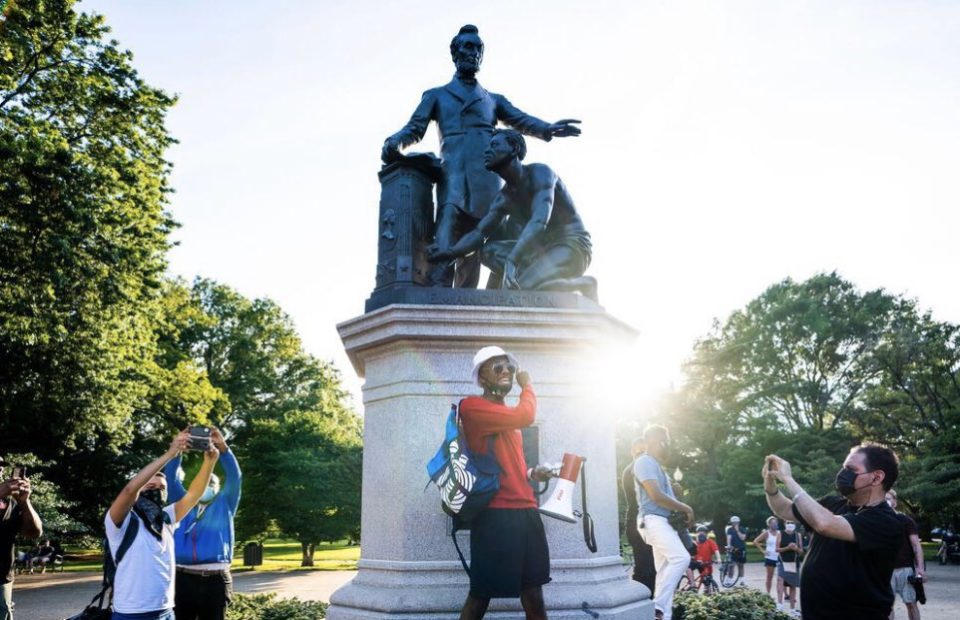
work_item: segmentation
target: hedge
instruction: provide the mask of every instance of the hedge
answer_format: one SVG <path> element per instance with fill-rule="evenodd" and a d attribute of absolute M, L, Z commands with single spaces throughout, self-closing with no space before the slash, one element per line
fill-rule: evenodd
<path fill-rule="evenodd" d="M 693 592 L 677 592 L 673 600 L 673 620 L 790 620 L 791 616 L 785 613 L 776 611 L 775 604 L 772 598 L 759 590 L 744 588 L 737 588 L 709 596 Z"/>
<path fill-rule="evenodd" d="M 234 593 L 231 603 L 227 608 L 226 620 L 323 620 L 326 616 L 327 604 L 319 601 L 302 601 L 296 598 L 286 599 L 278 599 L 274 593 L 248 595 Z"/>

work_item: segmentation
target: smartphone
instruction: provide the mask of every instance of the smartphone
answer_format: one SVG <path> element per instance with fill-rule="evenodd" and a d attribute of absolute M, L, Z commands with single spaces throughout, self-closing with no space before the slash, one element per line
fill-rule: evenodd
<path fill-rule="evenodd" d="M 27 466 L 16 466 L 13 470 L 13 478 L 22 479 L 27 478 Z"/>
<path fill-rule="evenodd" d="M 211 444 L 211 430 L 209 427 L 201 426 L 191 426 L 189 430 L 188 450 L 205 451 L 209 449 Z"/>

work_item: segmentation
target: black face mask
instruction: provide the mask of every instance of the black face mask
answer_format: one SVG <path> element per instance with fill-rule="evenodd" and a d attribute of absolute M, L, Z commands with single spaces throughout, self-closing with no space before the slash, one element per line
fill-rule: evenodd
<path fill-rule="evenodd" d="M 166 505 L 167 499 L 167 493 L 165 489 L 156 488 L 156 489 L 143 490 L 140 494 L 140 497 L 151 501 L 160 506 L 161 508 Z"/>
<path fill-rule="evenodd" d="M 161 540 L 164 521 L 169 521 L 169 517 L 163 512 L 163 508 L 166 504 L 167 494 L 165 489 L 151 489 L 142 491 L 133 509 L 136 514 L 144 523 L 148 531 L 159 540 Z"/>
<path fill-rule="evenodd" d="M 835 482 L 836 490 L 844 496 L 848 497 L 857 491 L 855 484 L 858 474 L 848 469 L 842 468 L 836 476 Z"/>
<path fill-rule="evenodd" d="M 703 543 L 705 543 L 707 539 L 707 535 L 705 534 L 700 534 L 697 536 L 698 542 Z"/>

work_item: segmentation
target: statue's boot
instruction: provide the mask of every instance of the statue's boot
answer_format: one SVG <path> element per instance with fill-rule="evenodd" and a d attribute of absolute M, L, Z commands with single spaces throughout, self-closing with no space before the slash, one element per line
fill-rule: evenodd
<path fill-rule="evenodd" d="M 563 279 L 557 279 L 546 282 L 539 286 L 536 290 L 547 290 L 569 292 L 579 292 L 584 296 L 598 303 L 598 284 L 596 278 L 589 276 L 580 276 L 582 277 Z"/>

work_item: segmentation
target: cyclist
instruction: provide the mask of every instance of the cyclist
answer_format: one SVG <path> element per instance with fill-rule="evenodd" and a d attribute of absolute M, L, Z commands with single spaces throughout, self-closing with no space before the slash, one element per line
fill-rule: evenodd
<path fill-rule="evenodd" d="M 729 525 L 726 527 L 727 549 L 731 554 L 731 559 L 737 566 L 737 581 L 734 585 L 738 584 L 743 585 L 744 575 L 744 567 L 746 559 L 746 551 L 747 529 L 740 527 L 740 518 L 737 516 L 731 516 Z"/>
<path fill-rule="evenodd" d="M 694 558 L 700 564 L 701 582 L 706 586 L 705 591 L 708 594 L 719 589 L 712 577 L 712 562 L 721 562 L 720 557 L 719 548 L 714 540 L 708 536 L 708 528 L 704 525 L 697 526 L 696 552 Z"/>

